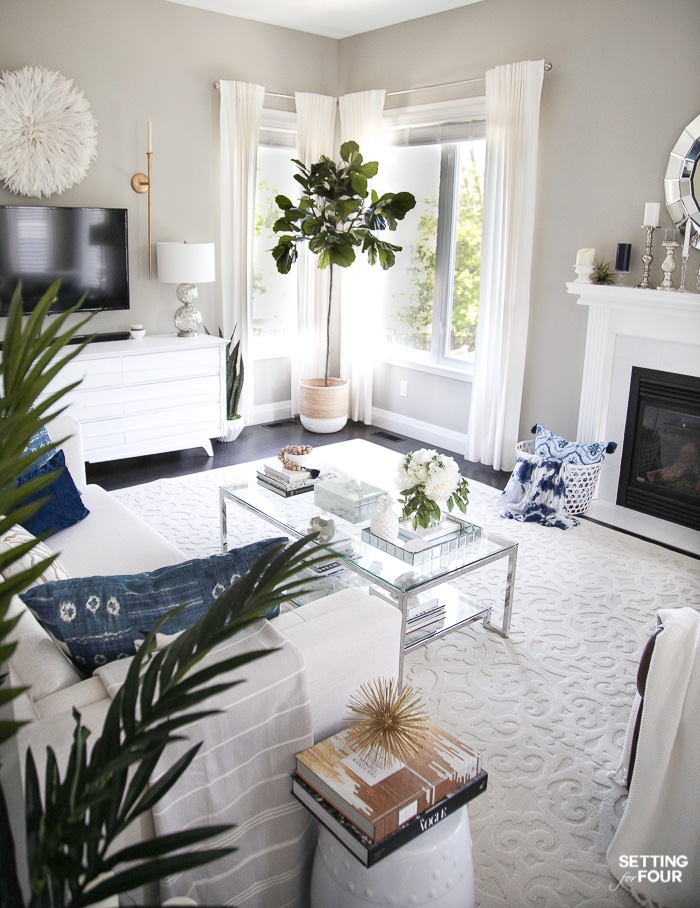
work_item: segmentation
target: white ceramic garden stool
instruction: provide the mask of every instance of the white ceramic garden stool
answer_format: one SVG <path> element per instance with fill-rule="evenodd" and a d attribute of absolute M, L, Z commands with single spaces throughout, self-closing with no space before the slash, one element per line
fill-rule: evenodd
<path fill-rule="evenodd" d="M 471 837 L 467 808 L 464 807 L 367 869 L 327 830 L 321 826 L 313 865 L 311 889 L 311 908 L 366 908 L 370 906 L 393 906 L 397 908 L 412 906 L 429 906 L 433 908 L 474 908 L 474 880 Z"/>

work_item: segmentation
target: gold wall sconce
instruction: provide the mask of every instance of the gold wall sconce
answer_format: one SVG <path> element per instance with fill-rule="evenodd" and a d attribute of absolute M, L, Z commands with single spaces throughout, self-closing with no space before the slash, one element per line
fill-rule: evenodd
<path fill-rule="evenodd" d="M 147 193 L 147 226 L 149 269 L 149 280 L 153 277 L 152 247 L 152 200 L 151 196 L 152 182 L 152 124 L 150 119 L 148 120 L 147 141 L 147 174 L 141 173 L 135 173 L 131 179 L 131 186 L 134 191 L 140 194 Z"/>

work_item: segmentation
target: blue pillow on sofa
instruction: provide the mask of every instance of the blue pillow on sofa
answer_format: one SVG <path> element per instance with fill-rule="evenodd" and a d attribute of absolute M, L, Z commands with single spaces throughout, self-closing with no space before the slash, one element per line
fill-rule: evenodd
<path fill-rule="evenodd" d="M 19 596 L 40 622 L 69 654 L 80 669 L 88 674 L 98 667 L 116 659 L 135 654 L 135 641 L 142 639 L 168 610 L 181 605 L 186 607 L 163 626 L 163 633 L 171 634 L 184 630 L 196 622 L 237 577 L 248 572 L 269 547 L 288 541 L 283 537 L 259 541 L 224 554 L 195 559 L 134 575 L 100 576 L 54 581 L 28 589 Z M 278 606 L 265 614 L 270 618 L 279 613 Z"/>
<path fill-rule="evenodd" d="M 46 499 L 37 512 L 22 523 L 23 527 L 34 536 L 49 536 L 85 518 L 89 513 L 83 502 L 80 494 L 65 464 L 65 457 L 62 450 L 58 450 L 46 460 L 42 459 L 40 467 L 33 466 L 15 482 L 18 487 L 40 475 L 55 474 L 52 483 L 29 496 L 26 502 L 42 499 Z"/>

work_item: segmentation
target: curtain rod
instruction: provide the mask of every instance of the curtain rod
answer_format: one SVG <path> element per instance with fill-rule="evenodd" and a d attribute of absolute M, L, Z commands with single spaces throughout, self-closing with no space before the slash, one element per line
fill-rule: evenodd
<path fill-rule="evenodd" d="M 413 88 L 409 89 L 390 91 L 386 93 L 388 97 L 398 96 L 415 92 L 445 88 L 485 81 L 485 76 L 481 76 L 468 79 Z M 265 90 L 265 94 L 269 96 L 289 100 L 294 100 L 294 95 L 274 92 Z M 545 61 L 544 66 L 545 73 L 551 71 L 554 65 L 551 62 Z M 212 86 L 218 91 L 220 86 L 219 81 L 215 81 Z"/>
<path fill-rule="evenodd" d="M 462 80 L 419 87 L 401 90 L 387 91 L 387 97 L 409 94 L 415 92 L 451 87 L 485 81 L 486 76 L 480 76 Z M 551 62 L 545 61 L 544 66 L 545 72 L 552 71 L 553 65 Z"/>

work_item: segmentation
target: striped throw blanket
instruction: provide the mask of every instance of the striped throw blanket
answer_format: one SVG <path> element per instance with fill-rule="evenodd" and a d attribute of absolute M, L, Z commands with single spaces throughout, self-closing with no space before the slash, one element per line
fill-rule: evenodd
<path fill-rule="evenodd" d="M 235 671 L 244 682 L 206 701 L 204 705 L 222 712 L 184 730 L 188 739 L 170 746 L 152 778 L 154 782 L 193 742 L 202 741 L 200 750 L 184 776 L 152 810 L 156 833 L 162 835 L 208 824 L 235 824 L 228 833 L 200 844 L 199 848 L 232 847 L 238 849 L 225 859 L 161 880 L 161 900 L 175 896 L 189 896 L 200 905 L 234 905 L 240 908 L 304 908 L 307 904 L 316 831 L 311 815 L 291 796 L 291 777 L 297 752 L 313 744 L 310 705 L 303 661 L 299 650 L 264 620 L 251 625 L 208 658 L 229 658 L 237 652 L 265 649 L 275 651 Z"/>

